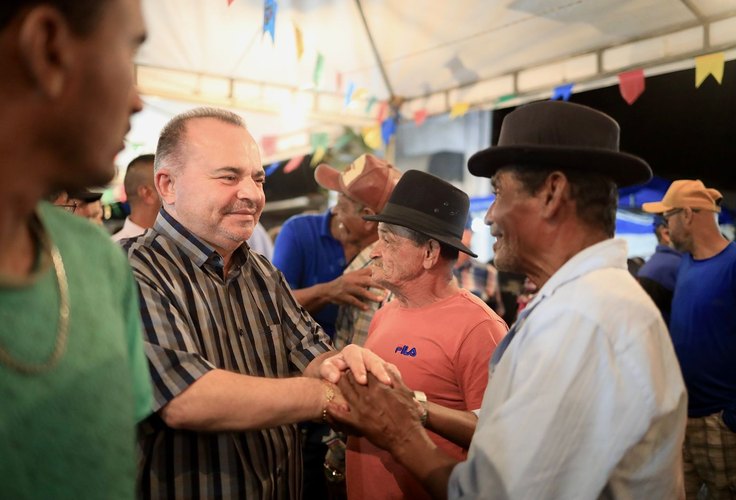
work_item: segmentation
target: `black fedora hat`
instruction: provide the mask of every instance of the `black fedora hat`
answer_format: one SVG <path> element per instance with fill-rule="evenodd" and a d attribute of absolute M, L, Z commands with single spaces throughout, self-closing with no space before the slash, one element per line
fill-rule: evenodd
<path fill-rule="evenodd" d="M 647 162 L 640 158 L 619 151 L 619 138 L 620 130 L 617 122 L 607 115 L 586 106 L 562 101 L 545 101 L 526 105 L 508 114 L 502 123 L 498 145 L 481 151 L 473 155 L 468 162 L 469 171 L 476 176 L 491 177 L 501 168 L 512 165 L 567 168 L 598 173 L 608 176 L 620 187 L 645 183 L 652 178 L 652 172 Z"/>
<path fill-rule="evenodd" d="M 447 182 L 430 174 L 415 170 L 409 170 L 400 178 L 383 210 L 378 215 L 364 216 L 364 220 L 382 222 L 402 226 L 416 231 L 451 247 L 475 257 L 478 257 L 467 247 L 461 241 L 469 209 L 469 198 L 464 192 Z"/>

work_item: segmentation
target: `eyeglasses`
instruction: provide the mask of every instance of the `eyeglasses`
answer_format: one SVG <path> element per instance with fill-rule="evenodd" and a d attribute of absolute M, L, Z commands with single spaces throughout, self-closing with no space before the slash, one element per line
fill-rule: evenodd
<path fill-rule="evenodd" d="M 662 213 L 662 218 L 666 227 L 668 226 L 669 220 L 672 216 L 684 210 L 684 208 L 677 208 L 666 212 Z"/>
<path fill-rule="evenodd" d="M 60 204 L 56 206 L 58 206 L 71 213 L 74 213 L 78 205 L 76 203 L 73 203 L 69 204 Z"/>

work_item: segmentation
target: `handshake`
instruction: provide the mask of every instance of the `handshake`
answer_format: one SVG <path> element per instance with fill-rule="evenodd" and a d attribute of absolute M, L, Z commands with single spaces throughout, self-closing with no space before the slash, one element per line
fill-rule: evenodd
<path fill-rule="evenodd" d="M 345 433 L 366 437 L 375 445 L 390 452 L 398 446 L 410 427 L 421 428 L 427 416 L 426 407 L 415 399 L 414 392 L 405 385 L 397 368 L 392 364 L 385 361 L 369 350 L 350 344 L 337 354 L 325 360 L 320 367 L 320 374 L 326 385 L 325 402 L 322 417 L 325 422 Z"/>

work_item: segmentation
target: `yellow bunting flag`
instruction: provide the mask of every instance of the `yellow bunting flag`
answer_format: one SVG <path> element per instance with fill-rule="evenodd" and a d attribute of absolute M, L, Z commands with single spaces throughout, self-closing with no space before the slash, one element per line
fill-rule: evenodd
<path fill-rule="evenodd" d="M 709 75 L 712 75 L 719 84 L 721 84 L 723 78 L 725 58 L 723 52 L 721 52 L 700 56 L 695 58 L 695 64 L 696 68 L 695 77 L 695 87 L 698 88 Z"/>
<path fill-rule="evenodd" d="M 358 100 L 362 99 L 366 97 L 368 93 L 367 89 L 363 87 L 359 87 L 353 92 L 352 99 L 353 100 Z"/>
<path fill-rule="evenodd" d="M 364 142 L 367 146 L 373 150 L 379 150 L 382 146 L 381 130 L 380 125 L 374 125 L 376 126 L 366 127 L 362 129 L 362 135 Z"/>
<path fill-rule="evenodd" d="M 301 61 L 304 51 L 303 38 L 302 31 L 296 23 L 293 23 L 295 39 L 297 59 Z"/>
<path fill-rule="evenodd" d="M 321 162 L 321 160 L 325 157 L 327 150 L 327 148 L 320 146 L 315 150 L 313 154 L 310 162 L 310 166 L 314 167 Z"/>
<path fill-rule="evenodd" d="M 468 112 L 470 104 L 466 102 L 461 102 L 453 105 L 451 109 L 450 118 L 452 119 L 463 116 Z"/>

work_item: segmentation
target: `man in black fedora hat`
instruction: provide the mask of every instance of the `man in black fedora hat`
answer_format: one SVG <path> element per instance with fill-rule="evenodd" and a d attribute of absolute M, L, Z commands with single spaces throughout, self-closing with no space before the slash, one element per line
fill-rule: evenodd
<path fill-rule="evenodd" d="M 371 323 L 365 346 L 399 369 L 405 384 L 417 391 L 418 399 L 424 403 L 418 419 L 426 424 L 433 443 L 458 460 L 464 459 L 477 419 L 473 412 L 480 408 L 487 381 L 488 362 L 494 349 L 504 337 L 508 327 L 481 299 L 457 285 L 451 272 L 460 252 L 475 256 L 462 240 L 469 204 L 467 195 L 450 184 L 430 174 L 413 170 L 403 175 L 380 213 L 362 217 L 369 221 L 378 222 L 378 240 L 371 252 L 373 280 L 394 294 L 394 299 L 376 312 Z M 425 498 L 426 494 L 420 484 L 386 452 L 374 446 L 366 439 L 350 437 L 347 450 L 347 491 L 350 498 Z"/>
<path fill-rule="evenodd" d="M 541 102 L 524 106 L 509 114 L 502 125 L 499 145 L 475 154 L 468 163 L 472 174 L 491 178 L 497 195 L 485 218 L 495 238 L 495 264 L 502 270 L 524 273 L 540 288 L 493 355 L 483 406 L 466 461 L 459 462 L 433 445 L 412 410 L 412 402 L 404 393 L 371 383 L 364 389 L 348 379 L 340 385 L 351 412 L 334 410 L 335 416 L 359 428 L 370 441 L 387 450 L 437 498 L 680 498 L 683 494 L 681 449 L 686 415 L 686 393 L 667 329 L 655 305 L 627 271 L 625 242 L 614 239 L 617 187 L 645 182 L 652 174 L 644 160 L 618 151 L 619 126 L 611 117 L 587 107 L 565 102 Z"/>

